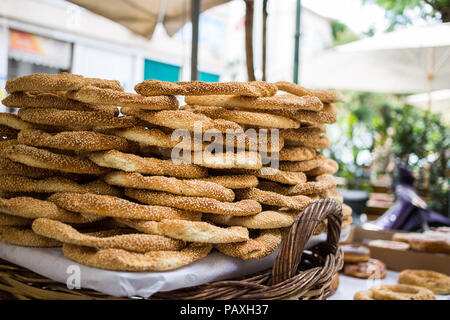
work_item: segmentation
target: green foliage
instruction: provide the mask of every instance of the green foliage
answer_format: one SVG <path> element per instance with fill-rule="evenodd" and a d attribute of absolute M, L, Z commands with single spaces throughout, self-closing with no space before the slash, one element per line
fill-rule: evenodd
<path fill-rule="evenodd" d="M 360 39 L 357 35 L 350 30 L 346 25 L 336 20 L 333 20 L 331 24 L 332 30 L 333 40 L 332 47 L 339 45 L 340 45 Z"/>

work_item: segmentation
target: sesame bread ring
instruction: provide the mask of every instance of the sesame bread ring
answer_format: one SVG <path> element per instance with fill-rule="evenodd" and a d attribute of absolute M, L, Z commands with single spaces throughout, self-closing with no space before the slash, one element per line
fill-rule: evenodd
<path fill-rule="evenodd" d="M 27 122 L 22 119 L 18 116 L 14 114 L 10 113 L 0 113 L 0 125 L 2 125 L 16 130 L 20 130 L 29 129 L 33 128 L 33 124 Z"/>
<path fill-rule="evenodd" d="M 222 202 L 211 198 L 201 197 L 187 197 L 169 194 L 161 192 L 154 192 L 132 189 L 126 189 L 126 196 L 148 204 L 158 205 L 206 213 L 223 214 L 227 214 L 237 216 L 242 216 L 253 215 L 262 211 L 261 205 L 257 202 L 253 200 L 245 200 L 237 202 Z"/>
<path fill-rule="evenodd" d="M 246 132 L 223 136 L 222 139 L 214 139 L 212 145 L 216 146 L 216 145 L 220 146 L 220 150 L 225 153 L 230 147 L 234 148 L 238 151 L 244 150 L 253 151 L 261 151 L 271 153 L 277 153 L 284 148 L 284 139 L 277 134 L 277 136 L 272 136 L 272 131 L 271 129 L 266 133 L 262 134 L 261 131 L 255 135 L 247 133 Z M 260 129 L 265 130 L 267 129 Z"/>
<path fill-rule="evenodd" d="M 116 218 L 115 220 L 120 223 L 134 229 L 147 234 L 159 235 L 163 235 L 162 231 L 159 228 L 159 226 L 160 222 L 154 221 L 139 220 L 133 219 L 128 219 Z"/>
<path fill-rule="evenodd" d="M 107 80 L 95 78 L 86 78 L 80 75 L 71 74 L 63 72 L 58 74 L 53 74 L 37 73 L 12 79 L 8 80 L 5 86 L 6 91 L 9 93 L 20 91 L 35 91 L 44 92 L 77 90 L 85 86 L 93 86 L 101 88 L 107 88 L 119 91 L 123 91 L 123 88 L 117 80 Z"/>
<path fill-rule="evenodd" d="M 251 96 L 255 97 L 264 96 L 272 96 L 276 94 L 278 88 L 274 85 L 263 81 L 237 82 L 204 82 L 200 81 L 178 82 L 170 82 L 150 79 L 140 83 L 135 86 L 135 91 L 145 96 L 174 95 L 192 96 L 205 95 L 230 95 Z"/>
<path fill-rule="evenodd" d="M 224 215 L 208 214 L 204 214 L 203 217 L 206 221 L 209 221 L 219 225 L 236 226 L 240 226 L 245 227 L 249 229 L 271 229 L 288 227 L 292 225 L 300 212 L 292 210 L 291 211 L 281 210 L 277 211 L 263 211 L 257 214 L 250 216 L 240 217 Z"/>
<path fill-rule="evenodd" d="M 205 151 L 201 155 L 195 154 L 191 156 L 192 163 L 196 164 L 200 166 L 208 168 L 221 169 L 229 169 L 233 168 L 244 169 L 260 169 L 262 165 L 260 154 L 256 152 L 252 152 L 240 151 L 235 153 L 233 152 L 229 152 L 213 154 Z"/>
<path fill-rule="evenodd" d="M 280 161 L 279 166 L 280 170 L 296 172 L 305 172 L 316 168 L 320 166 L 325 164 L 326 158 L 322 155 L 324 154 L 319 153 L 315 158 L 310 160 L 296 161 Z"/>
<path fill-rule="evenodd" d="M 19 130 L 14 129 L 4 125 L 0 125 L 0 139 L 16 139 L 18 134 Z"/>
<path fill-rule="evenodd" d="M 42 93 L 32 94 L 28 92 L 18 92 L 11 94 L 2 100 L 2 104 L 8 107 L 21 108 L 54 108 L 63 110 L 86 111 L 95 111 L 104 112 L 115 116 L 119 115 L 119 110 L 117 107 L 113 106 L 92 105 L 69 99 L 66 99 L 58 94 L 50 93 Z"/>
<path fill-rule="evenodd" d="M 344 264 L 343 274 L 353 277 L 365 279 L 383 279 L 386 275 L 386 265 L 379 260 L 375 259 L 370 259 L 364 262 L 348 263 Z"/>
<path fill-rule="evenodd" d="M 432 291 L 436 294 L 442 295 L 446 295 L 450 294 L 450 277 L 445 274 L 429 270 L 414 270 L 408 269 L 400 272 L 398 279 L 399 283 L 402 284 L 412 285 L 426 288 Z"/>
<path fill-rule="evenodd" d="M 94 153 L 89 156 L 89 159 L 101 167 L 113 168 L 127 172 L 135 172 L 152 175 L 171 176 L 181 178 L 202 178 L 207 176 L 207 169 L 198 166 L 193 164 L 177 163 L 171 160 L 161 160 L 156 158 L 142 157 L 132 154 L 120 152 L 116 150 L 106 151 L 107 152 Z"/>
<path fill-rule="evenodd" d="M 212 119 L 202 114 L 197 114 L 191 111 L 185 110 L 169 110 L 155 111 L 137 110 L 133 108 L 123 107 L 121 110 L 122 113 L 129 116 L 133 116 L 154 125 L 175 129 L 186 130 L 192 132 L 203 132 L 207 131 L 220 132 L 234 131 L 243 132 L 243 128 L 241 126 L 234 122 L 222 119 Z"/>
<path fill-rule="evenodd" d="M 323 104 L 318 98 L 309 96 L 301 97 L 292 96 L 287 98 L 281 98 L 280 96 L 266 97 L 253 97 L 235 96 L 213 95 L 208 96 L 191 96 L 185 97 L 185 102 L 190 105 L 211 106 L 217 106 L 236 109 L 253 109 L 257 110 L 278 109 L 301 110 L 319 111 L 323 108 Z"/>
<path fill-rule="evenodd" d="M 132 117 L 114 117 L 111 115 L 103 112 L 95 111 L 78 111 L 53 109 L 31 108 L 24 108 L 19 110 L 18 114 L 21 119 L 32 123 L 44 125 L 59 126 L 63 127 L 68 126 L 76 126 L 86 128 L 86 130 L 91 130 L 100 127 L 106 127 L 110 129 L 125 128 L 133 126 L 137 124 L 137 120 Z"/>
<path fill-rule="evenodd" d="M 319 128 L 313 127 L 300 127 L 302 128 L 292 129 L 288 129 L 280 130 L 280 134 L 284 139 L 296 142 L 298 142 L 302 143 L 306 141 L 313 141 L 318 140 L 321 136 L 322 133 Z"/>
<path fill-rule="evenodd" d="M 238 258 L 245 260 L 250 260 L 259 259 L 269 255 L 276 250 L 276 249 L 280 244 L 282 239 L 282 235 L 279 229 L 269 229 L 267 230 L 261 230 L 258 236 L 243 242 L 232 243 L 228 243 L 216 244 L 215 247 L 222 253 L 226 255 Z"/>
<path fill-rule="evenodd" d="M 336 187 L 334 187 L 318 194 L 319 198 L 324 199 L 330 198 L 335 200 L 342 205 L 343 203 L 343 198 L 342 194 L 338 191 Z M 343 206 L 343 210 L 348 210 L 346 209 L 345 209 Z"/>
<path fill-rule="evenodd" d="M 352 244 L 345 244 L 347 245 L 342 245 L 341 248 L 344 254 L 344 262 L 347 263 L 367 262 L 370 258 L 370 249 L 367 247 L 362 245 Z"/>
<path fill-rule="evenodd" d="M 200 221 L 167 220 L 164 220 L 158 223 L 158 228 L 164 235 L 172 238 L 190 242 L 207 243 L 228 243 L 245 241 L 249 239 L 249 234 L 247 229 L 243 227 L 232 227 L 224 228 L 218 227 L 206 222 Z"/>
<path fill-rule="evenodd" d="M 326 103 L 339 102 L 343 102 L 341 95 L 337 92 L 321 90 L 313 90 L 307 89 L 299 85 L 289 82 L 284 81 L 280 81 L 275 83 L 279 90 L 281 90 L 293 94 L 297 96 L 314 96 L 319 98 L 322 102 Z"/>
<path fill-rule="evenodd" d="M 282 161 L 302 161 L 311 160 L 315 158 L 317 154 L 316 150 L 312 148 L 304 147 L 292 147 L 290 148 L 284 148 L 280 150 L 279 155 L 279 160 Z"/>
<path fill-rule="evenodd" d="M 0 190 L 15 192 L 27 192 L 44 193 L 65 192 L 88 193 L 100 194 L 107 195 L 118 196 L 122 195 L 121 190 L 106 183 L 102 180 L 96 180 L 87 183 L 81 184 L 69 179 L 61 177 L 53 177 L 41 179 L 36 179 L 15 175 L 0 175 Z"/>
<path fill-rule="evenodd" d="M 259 182 L 256 176 L 252 175 L 226 175 L 222 176 L 210 176 L 206 178 L 202 178 L 199 180 L 216 183 L 226 188 L 233 189 L 238 189 L 256 187 Z"/>
<path fill-rule="evenodd" d="M 200 259 L 206 257 L 212 249 L 212 245 L 208 244 L 200 244 L 192 243 L 184 249 L 180 251 L 152 251 L 145 253 L 134 253 L 120 249 L 108 249 L 100 250 L 96 248 L 86 247 L 68 244 L 63 244 L 63 252 L 64 256 L 79 263 L 93 267 L 110 270 L 123 271 L 164 271 L 176 269 Z"/>
<path fill-rule="evenodd" d="M 70 173 L 87 174 L 103 174 L 109 171 L 108 169 L 100 167 L 91 161 L 80 157 L 54 153 L 46 150 L 20 144 L 14 145 L 8 147 L 2 151 L 2 155 L 11 160 L 33 167 L 45 169 L 56 170 Z"/>
<path fill-rule="evenodd" d="M 192 220 L 196 221 L 201 219 L 201 214 L 193 212 L 189 212 L 167 207 L 143 205 L 123 199 L 117 197 L 91 194 L 67 193 L 55 193 L 47 199 L 60 207 L 70 211 L 86 214 L 90 214 L 120 218 L 160 221 L 164 219 L 179 219 Z"/>
<path fill-rule="evenodd" d="M 19 132 L 17 139 L 19 143 L 39 147 L 43 147 L 55 149 L 88 152 L 116 149 L 120 151 L 132 151 L 133 145 L 123 138 L 104 134 L 90 131 L 71 131 L 52 134 L 40 130 L 28 129 Z M 134 150 L 135 152 L 138 146 L 134 146 Z"/>
<path fill-rule="evenodd" d="M 61 222 L 45 218 L 38 218 L 33 223 L 32 228 L 35 233 L 61 242 L 90 247 L 107 248 L 114 248 L 127 250 L 135 252 L 143 252 L 165 250 L 172 250 L 177 251 L 185 248 L 185 242 L 157 235 L 139 234 L 122 234 L 104 237 L 100 237 L 81 233 L 69 225 L 65 224 Z"/>
<path fill-rule="evenodd" d="M 324 104 L 323 109 L 319 111 L 299 110 L 278 109 L 267 111 L 271 113 L 291 118 L 298 121 L 308 121 L 321 124 L 334 124 L 337 120 L 337 108 L 332 104 Z"/>
<path fill-rule="evenodd" d="M 196 196 L 207 197 L 223 201 L 230 202 L 234 200 L 234 193 L 232 190 L 215 183 L 198 180 L 181 180 L 176 178 L 159 176 L 144 176 L 138 173 L 114 172 L 105 176 L 104 180 L 109 184 L 123 187 L 149 190 L 162 191 L 185 196 Z"/>
<path fill-rule="evenodd" d="M 102 220 L 103 216 L 83 216 L 77 213 L 70 212 L 61 208 L 49 201 L 41 200 L 29 197 L 17 197 L 9 199 L 4 199 L 0 198 L 0 212 L 2 212 L 13 216 L 31 219 L 42 218 L 47 218 L 56 220 L 67 223 L 79 224 L 92 222 Z"/>
<path fill-rule="evenodd" d="M 264 167 L 259 170 L 231 170 L 231 173 L 243 173 L 253 175 L 259 178 L 268 180 L 284 184 L 291 185 L 295 185 L 303 183 L 306 181 L 306 175 L 301 172 L 294 172 L 282 171 L 278 169 L 270 167 Z"/>
<path fill-rule="evenodd" d="M 241 189 L 236 191 L 236 195 L 237 199 L 249 199 L 254 200 L 262 204 L 279 207 L 284 207 L 297 210 L 303 210 L 314 201 L 310 198 L 305 196 L 285 196 L 274 192 L 266 191 L 261 190 L 256 188 L 250 188 L 248 189 Z"/>
<path fill-rule="evenodd" d="M 265 113 L 236 110 L 231 110 L 219 107 L 203 106 L 193 106 L 187 105 L 180 108 L 183 110 L 188 110 L 196 113 L 203 114 L 213 119 L 223 119 L 235 122 L 242 125 L 260 128 L 277 128 L 282 129 L 299 128 L 300 124 L 299 122 L 286 117 Z"/>
<path fill-rule="evenodd" d="M 21 226 L 31 226 L 33 219 L 29 219 L 11 215 L 2 213 L 0 213 L 0 226 L 14 226 L 18 227 Z"/>
<path fill-rule="evenodd" d="M 378 300 L 373 296 L 373 292 L 370 290 L 363 290 L 365 291 L 360 291 L 355 293 L 354 298 L 354 300 Z"/>
<path fill-rule="evenodd" d="M 0 175 L 7 174 L 24 176 L 34 178 L 41 178 L 48 177 L 52 176 L 56 174 L 56 172 L 50 170 L 32 167 L 4 158 L 0 158 Z"/>
<path fill-rule="evenodd" d="M 402 284 L 388 284 L 372 287 L 371 289 L 373 296 L 376 300 L 436 300 L 436 298 L 432 291 L 428 289 L 410 285 Z"/>
<path fill-rule="evenodd" d="M 307 176 L 331 175 L 335 174 L 339 169 L 339 165 L 335 160 L 329 159 L 325 159 L 322 164 L 315 168 L 307 171 L 305 172 Z"/>
<path fill-rule="evenodd" d="M 29 247 L 59 247 L 63 244 L 56 240 L 45 237 L 37 234 L 32 231 L 29 227 L 15 226 L 0 226 L 0 242 L 15 245 Z"/>
<path fill-rule="evenodd" d="M 329 175 L 322 175 L 315 177 L 315 180 L 302 183 L 291 187 L 284 192 L 289 195 L 295 195 L 304 194 L 304 195 L 320 193 L 330 189 L 336 186 L 336 182 L 333 176 Z"/>
<path fill-rule="evenodd" d="M 168 95 L 151 97 L 146 97 L 141 95 L 125 92 L 108 89 L 103 89 L 91 86 L 87 86 L 75 91 L 68 91 L 66 94 L 66 98 L 91 104 L 112 105 L 116 105 L 124 107 L 152 110 L 178 109 L 178 100 L 173 96 Z"/>
<path fill-rule="evenodd" d="M 330 147 L 331 146 L 331 142 L 327 136 L 321 136 L 315 140 L 306 140 L 299 142 L 301 141 L 295 141 L 287 139 L 285 139 L 285 146 L 288 147 L 306 147 L 316 149 L 325 149 Z"/>

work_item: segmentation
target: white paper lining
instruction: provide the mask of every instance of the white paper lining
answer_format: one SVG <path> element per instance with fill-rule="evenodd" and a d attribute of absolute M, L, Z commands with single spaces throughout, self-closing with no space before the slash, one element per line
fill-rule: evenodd
<path fill-rule="evenodd" d="M 30 248 L 0 243 L 0 258 L 33 271 L 47 278 L 66 284 L 70 276 L 79 270 L 81 288 L 92 289 L 112 296 L 125 297 L 142 297 L 146 298 L 159 291 L 167 291 L 204 284 L 209 282 L 236 278 L 255 273 L 270 268 L 274 263 L 278 250 L 265 258 L 247 261 L 226 256 L 218 252 L 213 252 L 206 257 L 184 267 L 175 270 L 164 272 L 123 272 L 104 270 L 85 266 L 68 259 L 63 256 L 60 248 Z M 311 237 L 306 246 L 308 248 L 326 239 L 326 234 Z M 341 232 L 341 241 L 345 241 L 349 234 L 350 226 Z M 68 281 L 72 284 L 77 282 Z"/>

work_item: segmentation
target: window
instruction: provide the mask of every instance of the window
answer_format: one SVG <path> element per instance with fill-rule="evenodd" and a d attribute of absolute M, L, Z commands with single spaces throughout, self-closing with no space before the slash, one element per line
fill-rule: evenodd
<path fill-rule="evenodd" d="M 200 75 L 199 78 L 200 81 L 213 82 L 218 82 L 219 80 L 219 75 L 214 74 L 205 72 L 199 72 Z"/>
<path fill-rule="evenodd" d="M 147 59 L 145 59 L 144 74 L 144 80 L 151 79 L 156 79 L 158 80 L 174 82 L 179 80 L 180 72 L 180 67 L 173 65 L 155 61 Z"/>

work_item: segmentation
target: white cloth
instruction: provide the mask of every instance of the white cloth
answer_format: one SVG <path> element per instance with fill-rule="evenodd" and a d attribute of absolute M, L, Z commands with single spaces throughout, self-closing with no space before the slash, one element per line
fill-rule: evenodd
<path fill-rule="evenodd" d="M 0 243 L 0 258 L 33 271 L 47 278 L 66 284 L 68 279 L 73 273 L 73 266 L 79 266 L 81 288 L 92 289 L 113 296 L 120 296 L 133 297 L 137 296 L 146 298 L 159 291 L 168 291 L 208 283 L 208 282 L 235 278 L 255 273 L 270 268 L 273 264 L 276 257 L 277 251 L 262 259 L 246 261 L 240 259 L 229 257 L 217 252 L 211 253 L 206 257 L 184 267 L 175 270 L 164 272 L 123 272 L 104 270 L 85 266 L 68 259 L 63 256 L 60 248 L 30 248 Z M 325 239 L 327 235 L 321 234 L 310 239 L 306 247 L 306 249 Z M 349 236 L 350 227 L 342 231 L 341 238 L 342 242 Z"/>

